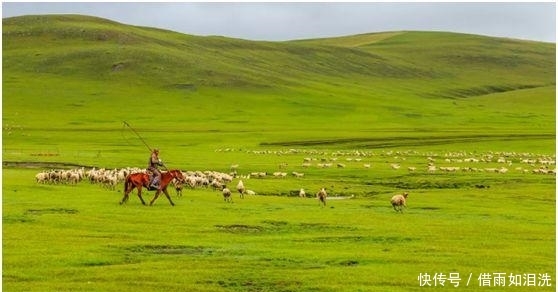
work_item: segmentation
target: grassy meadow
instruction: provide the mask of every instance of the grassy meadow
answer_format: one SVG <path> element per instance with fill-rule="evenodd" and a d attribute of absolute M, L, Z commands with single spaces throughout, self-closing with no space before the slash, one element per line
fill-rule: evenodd
<path fill-rule="evenodd" d="M 460 273 L 459 287 L 447 280 L 444 286 L 432 279 L 431 288 L 479 291 L 555 291 L 556 282 L 556 214 L 555 163 L 556 135 L 555 44 L 440 32 L 390 32 L 325 39 L 267 42 L 186 35 L 153 28 L 136 27 L 87 16 L 55 15 L 3 18 L 2 135 L 2 287 L 4 291 L 244 291 L 422 291 L 420 275 Z M 171 191 L 176 207 L 161 196 L 151 208 L 142 206 L 134 191 L 126 205 L 118 205 L 122 197 L 122 182 L 113 190 L 83 180 L 76 185 L 35 183 L 35 173 L 54 168 L 104 168 L 145 167 L 149 152 L 123 121 L 134 127 L 151 147 L 158 147 L 167 167 L 185 170 L 230 172 L 234 164 L 238 175 L 229 186 L 232 190 L 240 178 L 256 195 L 241 199 L 235 192 L 232 203 L 225 203 L 220 192 L 209 188 L 185 189 L 181 198 Z M 401 215 L 391 208 L 390 197 L 409 191 L 408 207 Z M 505 272 L 505 285 L 479 286 L 482 273 L 492 276 Z M 510 285 L 512 275 L 535 275 L 535 285 Z M 313 196 L 324 186 L 331 197 L 323 208 Z M 246 178 L 252 172 L 268 172 L 265 178 Z M 305 188 L 308 198 L 297 197 L 298 189 Z M 277 171 L 289 174 L 282 179 L 271 174 Z M 459 167 L 459 171 L 443 171 L 449 167 Z M 292 172 L 304 173 L 304 177 L 293 177 Z M 153 191 L 143 195 L 150 201 Z M 438 168 L 429 173 L 429 164 Z"/>

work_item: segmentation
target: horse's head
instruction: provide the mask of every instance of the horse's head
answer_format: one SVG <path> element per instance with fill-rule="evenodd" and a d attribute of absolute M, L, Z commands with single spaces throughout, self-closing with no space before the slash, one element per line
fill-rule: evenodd
<path fill-rule="evenodd" d="M 184 176 L 183 175 L 182 171 L 178 170 L 170 170 L 169 172 L 173 178 L 181 182 L 184 182 L 185 180 Z"/>

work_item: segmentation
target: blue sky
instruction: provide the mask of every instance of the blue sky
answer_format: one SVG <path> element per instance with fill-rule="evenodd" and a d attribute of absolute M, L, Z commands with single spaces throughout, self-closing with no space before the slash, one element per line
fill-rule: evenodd
<path fill-rule="evenodd" d="M 379 2 L 271 2 L 264 3 L 252 2 L 97 2 L 2 2 L 2 18 L 13 16 L 32 14 L 83 14 L 101 17 L 128 24 L 155 27 L 196 35 L 218 35 L 245 39 L 277 41 L 337 36 L 386 31 L 409 30 L 448 31 L 549 42 L 556 42 L 556 4 L 552 2 Z"/>

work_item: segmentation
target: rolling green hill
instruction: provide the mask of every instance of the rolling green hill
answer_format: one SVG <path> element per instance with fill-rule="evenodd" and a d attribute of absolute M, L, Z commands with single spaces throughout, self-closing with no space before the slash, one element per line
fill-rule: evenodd
<path fill-rule="evenodd" d="M 220 37 L 201 37 L 152 28 L 132 26 L 94 17 L 74 15 L 51 15 L 3 18 L 3 118 L 5 147 L 29 144 L 29 134 L 13 135 L 8 133 L 41 129 L 49 131 L 119 131 L 123 120 L 127 120 L 143 131 L 171 131 L 201 133 L 222 132 L 231 133 L 230 141 L 240 141 L 249 145 L 301 143 L 341 139 L 366 139 L 381 136 L 399 137 L 403 136 L 472 135 L 543 134 L 554 140 L 555 110 L 555 44 L 443 32 L 424 32 L 402 31 L 359 35 L 336 38 L 275 42 L 253 41 Z"/>

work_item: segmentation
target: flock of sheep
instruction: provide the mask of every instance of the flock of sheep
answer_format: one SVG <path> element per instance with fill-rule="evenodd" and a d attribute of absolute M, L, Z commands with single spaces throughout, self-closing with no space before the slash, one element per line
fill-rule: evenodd
<path fill-rule="evenodd" d="M 94 168 L 87 170 L 83 167 L 79 168 L 66 170 L 64 169 L 55 169 L 43 171 L 36 174 L 35 177 L 36 182 L 42 184 L 76 184 L 84 180 L 87 180 L 92 183 L 99 184 L 109 189 L 115 189 L 118 183 L 123 182 L 126 176 L 131 173 L 145 171 L 144 169 L 134 168 L 112 169 L 106 169 L 102 168 L 100 169 Z"/>
<path fill-rule="evenodd" d="M 420 171 L 421 166 L 414 166 L 407 163 L 409 157 L 414 157 L 415 164 L 418 157 L 424 157 L 424 172 L 430 174 L 441 172 L 481 172 L 506 174 L 512 169 L 521 173 L 546 174 L 556 174 L 555 164 L 555 156 L 536 155 L 529 153 L 499 152 L 491 152 L 479 154 L 467 152 L 451 152 L 443 154 L 428 153 L 420 153 L 416 151 L 384 151 L 377 153 L 362 151 L 340 151 L 330 152 L 311 150 L 302 150 L 290 149 L 286 151 L 253 151 L 248 153 L 259 155 L 299 155 L 303 157 L 300 167 L 304 169 L 312 167 L 324 168 L 336 166 L 336 168 L 355 167 L 360 163 L 366 168 L 375 167 L 385 165 L 395 171 L 400 170 L 405 163 L 407 171 L 412 173 Z M 252 172 L 242 175 L 238 174 L 239 164 L 230 165 L 230 173 L 226 173 L 214 171 L 183 171 L 184 181 L 173 181 L 173 186 L 180 197 L 184 187 L 195 188 L 210 188 L 222 192 L 223 198 L 226 202 L 231 202 L 233 193 L 227 185 L 233 182 L 235 178 L 239 179 L 236 189 L 242 199 L 246 195 L 255 195 L 256 192 L 245 187 L 243 180 L 271 178 L 284 178 L 290 175 L 296 178 L 302 178 L 305 174 L 297 171 L 287 172 L 283 170 L 288 167 L 288 163 L 284 162 L 277 166 L 284 171 L 268 172 Z M 82 181 L 99 184 L 108 189 L 115 190 L 118 184 L 122 183 L 128 174 L 138 172 L 145 172 L 145 169 L 128 167 L 120 169 L 109 169 L 97 168 L 87 169 L 83 168 L 64 170 L 57 169 L 39 172 L 35 177 L 37 183 L 62 184 L 76 184 Z M 402 212 L 405 207 L 408 193 L 392 197 L 391 203 L 396 212 Z M 322 188 L 314 195 L 325 207 L 327 195 L 326 189 Z M 306 191 L 302 187 L 298 192 L 299 197 L 307 197 Z"/>
<path fill-rule="evenodd" d="M 123 182 L 128 174 L 135 173 L 145 173 L 147 169 L 132 167 L 128 167 L 120 169 L 115 169 L 93 168 L 87 170 L 83 167 L 79 168 L 66 170 L 60 169 L 56 169 L 39 172 L 34 176 L 37 183 L 46 184 L 76 184 L 84 180 L 94 184 L 99 184 L 106 188 L 114 190 L 118 184 Z M 173 185 L 180 190 L 185 184 L 192 188 L 201 187 L 211 187 L 215 189 L 222 189 L 226 184 L 231 182 L 234 178 L 232 175 L 215 171 L 188 171 L 183 173 L 185 180 L 180 183 L 173 181 Z"/>
<path fill-rule="evenodd" d="M 354 150 L 349 152 L 340 150 L 331 152 L 325 151 L 290 149 L 288 150 L 267 150 L 247 151 L 248 154 L 285 156 L 290 155 L 307 155 L 299 166 L 303 168 L 335 168 L 360 167 L 366 169 L 386 165 L 393 170 L 407 169 L 410 173 L 423 171 L 427 173 L 445 172 L 443 173 L 462 172 L 485 173 L 498 173 L 505 174 L 512 170 L 522 173 L 543 174 L 556 175 L 555 156 L 545 155 L 538 155 L 533 153 L 501 152 L 490 151 L 485 153 L 461 152 L 453 152 L 441 153 L 429 152 L 421 153 L 417 151 L 384 151 L 378 152 Z M 409 157 L 421 157 L 425 158 L 425 166 L 415 165 L 406 162 Z M 377 162 L 383 158 L 386 162 Z M 278 168 L 287 164 L 283 162 Z M 406 169 L 401 166 L 407 164 Z M 226 151 L 235 151 L 227 148 Z M 369 160 L 375 160 L 374 164 Z M 494 168 L 494 164 L 499 165 Z"/>
<path fill-rule="evenodd" d="M 76 184 L 84 180 L 94 184 L 99 184 L 108 189 L 115 190 L 117 185 L 125 181 L 126 176 L 132 173 L 146 173 L 145 169 L 129 167 L 120 169 L 114 169 L 94 168 L 87 170 L 83 167 L 79 168 L 66 170 L 62 169 L 56 169 L 38 172 L 35 176 L 36 182 L 42 184 Z M 232 182 L 236 175 L 235 173 L 230 174 L 214 171 L 183 171 L 184 181 L 179 181 L 173 180 L 172 185 L 175 189 L 178 196 L 182 196 L 182 191 L 185 186 L 193 189 L 203 187 L 221 191 L 226 202 L 232 202 L 232 192 L 226 185 Z M 236 186 L 236 189 L 240 195 L 240 198 L 244 198 L 244 195 L 256 195 L 256 192 L 245 188 L 241 178 Z M 325 207 L 327 194 L 324 187 L 315 195 Z M 250 175 L 261 178 L 266 176 L 266 173 L 252 173 L 242 177 L 250 179 Z M 301 188 L 299 192 L 299 197 L 306 197 L 305 191 Z M 279 177 L 284 177 L 287 173 L 275 173 L 274 176 Z"/>

